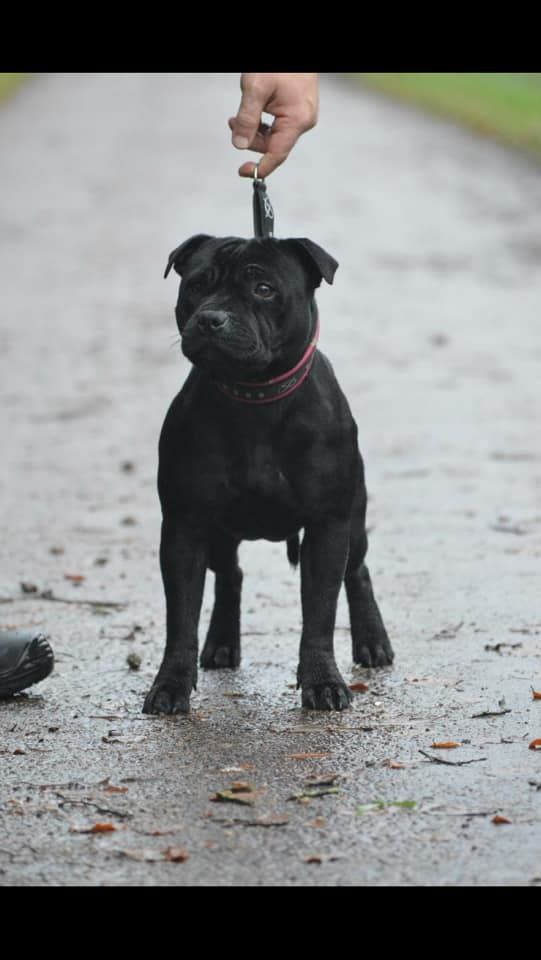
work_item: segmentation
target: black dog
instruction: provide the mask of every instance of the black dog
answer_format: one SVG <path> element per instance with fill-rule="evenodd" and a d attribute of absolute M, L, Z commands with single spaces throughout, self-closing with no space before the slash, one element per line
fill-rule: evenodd
<path fill-rule="evenodd" d="M 198 234 L 171 252 L 165 276 L 173 266 L 182 279 L 176 312 L 184 354 L 195 364 L 166 417 L 160 437 L 158 486 L 163 515 L 160 557 L 167 607 L 167 638 L 164 659 L 143 707 L 145 713 L 188 713 L 190 692 L 197 684 L 198 625 L 207 566 L 215 572 L 215 604 L 200 663 L 203 668 L 234 668 L 240 664 L 240 608 L 242 573 L 237 561 L 237 548 L 243 539 L 286 540 L 290 563 L 300 563 L 303 622 L 297 678 L 305 708 L 330 710 L 347 708 L 352 697 L 334 661 L 333 638 L 338 593 L 345 579 L 352 633 L 353 661 L 368 667 L 390 664 L 394 655 L 374 597 L 365 559 L 367 544 L 365 525 L 366 496 L 362 463 L 357 444 L 357 427 L 328 360 L 316 348 L 318 321 L 314 293 L 323 278 L 331 284 L 338 263 L 321 248 L 307 239 L 220 239 Z"/>

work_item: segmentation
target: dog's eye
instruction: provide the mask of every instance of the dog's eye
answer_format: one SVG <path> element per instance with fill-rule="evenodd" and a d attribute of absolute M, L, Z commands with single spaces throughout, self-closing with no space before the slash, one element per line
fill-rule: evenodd
<path fill-rule="evenodd" d="M 197 295 L 201 293 L 203 289 L 203 284 L 202 280 L 194 280 L 189 282 L 188 289 L 188 293 L 191 295 Z"/>
<path fill-rule="evenodd" d="M 272 297 L 274 292 L 273 288 L 269 285 L 264 283 L 257 283 L 254 289 L 254 293 L 259 297 L 264 299 L 268 299 Z"/>

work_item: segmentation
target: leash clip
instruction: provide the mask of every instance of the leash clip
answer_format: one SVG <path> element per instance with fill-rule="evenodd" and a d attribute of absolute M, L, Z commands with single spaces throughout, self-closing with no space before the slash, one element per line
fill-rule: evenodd
<path fill-rule="evenodd" d="M 259 177 L 258 165 L 255 165 L 253 175 L 253 205 L 254 235 L 257 237 L 274 237 L 274 212 L 272 204 L 268 195 L 264 178 Z"/>

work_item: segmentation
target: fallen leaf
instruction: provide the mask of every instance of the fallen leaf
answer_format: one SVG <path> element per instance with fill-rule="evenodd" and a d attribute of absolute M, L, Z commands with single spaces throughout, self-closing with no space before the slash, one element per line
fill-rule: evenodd
<path fill-rule="evenodd" d="M 269 816 L 257 817 L 254 821 L 248 821 L 246 825 L 253 826 L 269 827 L 278 826 L 283 826 L 289 823 L 289 817 L 285 816 Z"/>
<path fill-rule="evenodd" d="M 501 708 L 500 710 L 494 711 L 486 710 L 481 713 L 477 714 L 471 716 L 472 719 L 481 718 L 501 716 L 512 712 L 510 708 Z"/>
<path fill-rule="evenodd" d="M 116 794 L 120 794 L 128 792 L 128 787 L 123 787 L 111 785 L 107 786 L 103 788 L 103 793 Z"/>
<path fill-rule="evenodd" d="M 316 864 L 320 865 L 322 862 L 322 857 L 319 855 L 311 855 L 309 856 L 304 858 L 304 863 L 309 864 Z"/>
<path fill-rule="evenodd" d="M 391 759 L 387 759 L 382 762 L 382 766 L 392 769 L 403 769 L 407 766 L 403 763 Z"/>
<path fill-rule="evenodd" d="M 94 833 L 103 833 L 115 831 L 117 828 L 113 823 L 97 823 L 89 827 L 71 827 L 69 832 L 80 833 L 85 833 L 89 834 Z"/>
<path fill-rule="evenodd" d="M 297 794 L 292 795 L 287 798 L 288 801 L 296 801 L 302 803 L 309 802 L 310 799 L 321 797 L 332 794 L 337 794 L 340 792 L 338 788 L 334 787 L 328 787 L 328 788 L 309 790 L 305 790 Z"/>
<path fill-rule="evenodd" d="M 503 816 L 499 815 L 495 815 L 494 817 L 493 815 L 491 822 L 497 825 L 504 824 L 511 824 L 512 822 L 511 820 Z"/>
<path fill-rule="evenodd" d="M 124 849 L 119 852 L 127 858 L 141 862 L 155 862 L 162 861 L 164 858 L 163 854 L 152 850 L 143 848 L 139 850 L 133 849 Z"/>
<path fill-rule="evenodd" d="M 318 787 L 333 786 L 340 775 L 337 773 L 333 773 L 331 774 L 323 774 L 317 777 L 312 778 L 306 781 L 306 787 L 313 788 Z"/>
<path fill-rule="evenodd" d="M 500 652 L 501 649 L 505 647 L 514 648 L 519 648 L 523 646 L 522 642 L 512 643 L 499 642 L 493 645 L 487 643 L 484 647 L 485 651 L 489 651 Z"/>
<path fill-rule="evenodd" d="M 532 688 L 532 696 L 533 700 L 541 700 L 541 692 L 537 691 Z"/>
<path fill-rule="evenodd" d="M 189 858 L 189 854 L 185 848 L 179 847 L 170 847 L 163 851 L 164 859 L 171 862 L 179 863 L 183 863 Z"/>
<path fill-rule="evenodd" d="M 353 692 L 366 692 L 369 690 L 369 686 L 365 683 L 360 681 L 348 685 L 349 689 Z"/>
<path fill-rule="evenodd" d="M 461 746 L 461 744 L 457 742 L 451 741 L 447 741 L 445 742 L 433 742 L 431 745 L 432 748 L 437 749 L 451 749 L 456 748 Z"/>
<path fill-rule="evenodd" d="M 70 574 L 64 574 L 64 579 L 68 580 L 75 584 L 82 583 L 86 579 L 84 575 Z"/>
<path fill-rule="evenodd" d="M 288 755 L 288 759 L 296 760 L 315 759 L 326 759 L 332 757 L 331 753 L 320 752 L 322 753 L 297 753 L 290 755 Z"/>
<path fill-rule="evenodd" d="M 25 755 L 26 753 L 25 749 L 17 748 L 13 751 L 13 755 Z"/>
<path fill-rule="evenodd" d="M 529 749 L 534 750 L 540 750 L 541 748 L 541 739 L 533 739 L 529 745 Z"/>
<path fill-rule="evenodd" d="M 253 793 L 255 789 L 254 785 L 247 782 L 241 781 L 234 781 L 231 786 L 231 791 L 234 793 Z"/>
<path fill-rule="evenodd" d="M 322 816 L 317 816 L 314 820 L 308 823 L 308 827 L 309 826 L 316 828 L 322 828 L 326 826 L 326 821 Z"/>
<path fill-rule="evenodd" d="M 236 793 L 231 790 L 225 790 L 219 791 L 209 797 L 210 802 L 230 802 L 245 805 L 253 805 L 258 795 L 256 792 L 246 792 Z"/>
<path fill-rule="evenodd" d="M 356 810 L 357 815 L 361 815 L 368 813 L 383 811 L 390 807 L 395 807 L 407 809 L 414 809 L 416 805 L 416 801 L 407 800 L 405 801 L 386 801 L 378 800 L 371 803 L 358 806 Z"/>

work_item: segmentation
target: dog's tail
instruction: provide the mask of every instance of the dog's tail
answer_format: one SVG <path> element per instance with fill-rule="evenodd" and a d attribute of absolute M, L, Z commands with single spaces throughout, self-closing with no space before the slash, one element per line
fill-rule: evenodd
<path fill-rule="evenodd" d="M 295 535 L 287 540 L 287 556 L 290 564 L 294 569 L 299 564 L 300 554 L 300 543 L 299 536 Z"/>

